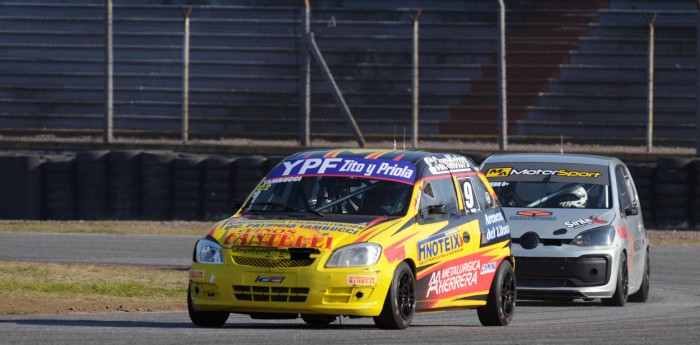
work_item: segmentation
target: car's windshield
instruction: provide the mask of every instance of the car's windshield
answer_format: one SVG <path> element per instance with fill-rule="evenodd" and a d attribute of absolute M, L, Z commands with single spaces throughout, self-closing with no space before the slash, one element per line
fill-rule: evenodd
<path fill-rule="evenodd" d="M 492 165 L 485 164 L 484 170 L 503 207 L 534 208 L 572 208 L 595 209 L 607 209 L 612 207 L 611 202 L 610 182 L 606 166 L 580 164 L 546 163 L 513 163 Z"/>
<path fill-rule="evenodd" d="M 574 208 L 603 209 L 610 208 L 609 197 L 609 189 L 607 185 L 553 182 L 547 183 L 543 181 L 539 182 L 518 181 L 506 182 L 491 182 L 491 184 L 503 207 L 536 208 Z"/>
<path fill-rule="evenodd" d="M 404 216 L 408 207 L 413 185 L 397 182 L 377 179 L 341 176 L 297 176 L 292 178 L 266 180 L 254 193 L 250 200 L 244 207 L 244 212 L 309 212 L 320 215 L 329 214 L 346 214 L 392 216 Z"/>

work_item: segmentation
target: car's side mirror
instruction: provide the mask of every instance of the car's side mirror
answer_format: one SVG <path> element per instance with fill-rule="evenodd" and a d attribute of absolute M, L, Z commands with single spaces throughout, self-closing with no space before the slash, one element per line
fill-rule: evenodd
<path fill-rule="evenodd" d="M 638 215 L 639 214 L 639 210 L 638 207 L 630 206 L 626 208 L 625 208 L 624 212 L 626 216 Z"/>

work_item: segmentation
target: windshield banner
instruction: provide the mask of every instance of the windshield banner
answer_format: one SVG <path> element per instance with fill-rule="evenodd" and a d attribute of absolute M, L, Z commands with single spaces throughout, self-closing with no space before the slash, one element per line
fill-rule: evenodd
<path fill-rule="evenodd" d="M 491 181 L 493 186 L 493 181 L 542 181 L 545 177 L 552 182 L 570 182 L 596 184 L 609 184 L 608 167 L 601 165 L 562 163 L 521 163 L 508 163 L 488 164 L 481 168 L 486 177 Z"/>
<path fill-rule="evenodd" d="M 416 172 L 415 166 L 408 162 L 376 159 L 350 158 L 307 158 L 284 161 L 279 165 L 268 175 L 267 180 L 292 177 L 297 176 L 341 176 L 370 178 L 394 181 L 409 184 L 413 184 L 415 180 Z"/>

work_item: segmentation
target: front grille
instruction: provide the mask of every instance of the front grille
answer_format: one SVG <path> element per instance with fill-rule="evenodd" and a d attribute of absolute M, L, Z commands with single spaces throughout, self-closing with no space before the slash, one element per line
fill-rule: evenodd
<path fill-rule="evenodd" d="M 610 266 L 611 258 L 606 255 L 590 255 L 574 258 L 529 257 L 516 257 L 517 266 L 516 273 L 516 280 L 519 285 L 529 287 L 554 288 L 573 288 L 593 286 L 601 286 L 608 282 L 610 278 Z"/>
<path fill-rule="evenodd" d="M 308 288 L 290 287 L 249 286 L 242 285 L 233 285 L 233 291 L 234 297 L 238 300 L 244 301 L 267 302 L 305 302 L 307 298 L 309 290 Z"/>
<path fill-rule="evenodd" d="M 239 265 L 243 265 L 252 267 L 267 268 L 279 268 L 304 267 L 312 265 L 316 259 L 320 251 L 316 249 L 302 248 L 293 248 L 253 247 L 237 246 L 231 248 L 232 258 L 233 262 Z"/>
<path fill-rule="evenodd" d="M 273 260 L 253 258 L 239 257 L 234 256 L 233 260 L 236 264 L 250 266 L 254 267 L 273 268 L 301 267 L 307 266 L 311 265 L 314 261 L 313 259 L 303 260 Z"/>

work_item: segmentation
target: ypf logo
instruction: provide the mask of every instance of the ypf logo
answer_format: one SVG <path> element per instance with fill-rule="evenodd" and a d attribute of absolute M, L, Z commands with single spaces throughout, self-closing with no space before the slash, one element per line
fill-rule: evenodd
<path fill-rule="evenodd" d="M 509 176 L 509 175 L 512 170 L 512 168 L 490 168 L 487 172 L 485 176 L 488 178 L 489 177 L 505 177 Z"/>

